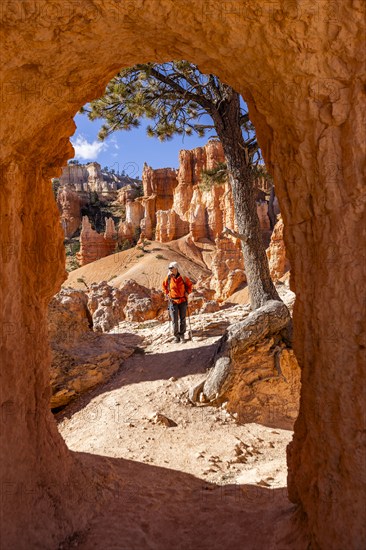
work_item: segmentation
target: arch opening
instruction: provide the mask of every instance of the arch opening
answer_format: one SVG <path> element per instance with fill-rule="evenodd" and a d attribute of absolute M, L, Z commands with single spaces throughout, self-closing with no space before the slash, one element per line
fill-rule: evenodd
<path fill-rule="evenodd" d="M 3 536 L 8 546 L 26 547 L 30 540 L 44 548 L 63 538 L 87 518 L 87 510 L 73 516 L 82 492 L 92 506 L 96 498 L 87 482 L 87 466 L 68 453 L 48 413 L 48 360 L 45 315 L 47 303 L 64 279 L 64 256 L 61 230 L 48 181 L 72 155 L 69 137 L 75 128 L 72 118 L 81 105 L 101 93 L 105 85 L 120 67 L 147 60 L 161 61 L 173 58 L 190 58 L 205 72 L 214 72 L 243 94 L 256 127 L 266 163 L 273 172 L 285 226 L 285 238 L 293 271 L 293 283 L 297 296 L 294 316 L 296 353 L 302 368 L 302 393 L 300 414 L 288 455 L 289 465 L 290 497 L 305 513 L 309 535 L 314 547 L 325 547 L 336 540 L 339 547 L 357 548 L 366 541 L 362 518 L 362 485 L 357 474 L 363 467 L 363 448 L 360 439 L 362 420 L 362 349 L 361 345 L 362 307 L 359 295 L 365 268 L 359 261 L 364 244 L 360 229 L 364 207 L 361 172 L 363 95 L 360 81 L 355 78 L 363 60 L 353 53 L 362 50 L 359 35 L 341 25 L 351 15 L 357 23 L 363 12 L 346 1 L 334 15 L 331 1 L 320 4 L 322 17 L 306 10 L 280 11 L 281 23 L 262 9 L 253 15 L 225 12 L 213 2 L 198 13 L 194 2 L 132 3 L 126 7 L 107 1 L 99 4 L 95 15 L 76 4 L 65 13 L 65 3 L 54 3 L 57 13 L 39 10 L 30 19 L 21 2 L 12 2 L 13 10 L 6 4 L 2 17 L 9 28 L 6 38 L 10 46 L 4 62 L 3 85 L 1 221 L 2 255 L 2 341 L 4 381 L 2 385 L 3 463 L 6 501 Z M 329 43 L 336 48 L 343 67 L 330 65 Z M 29 509 L 29 495 L 36 495 L 37 505 Z M 26 527 L 19 534 L 19 518 Z M 310 58 L 306 44 L 312 45 Z"/>

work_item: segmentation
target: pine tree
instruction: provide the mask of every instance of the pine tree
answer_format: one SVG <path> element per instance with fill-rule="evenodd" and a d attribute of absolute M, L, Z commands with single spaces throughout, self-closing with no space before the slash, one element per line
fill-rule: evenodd
<path fill-rule="evenodd" d="M 234 206 L 238 230 L 238 235 L 241 239 L 250 300 L 253 309 L 260 307 L 270 300 L 280 300 L 270 276 L 267 258 L 256 211 L 254 180 L 257 174 L 257 166 L 260 159 L 260 153 L 253 126 L 244 107 L 244 103 L 239 94 L 230 86 L 221 82 L 217 76 L 202 74 L 196 65 L 185 61 L 177 61 L 161 64 L 150 63 L 136 65 L 121 71 L 108 85 L 104 96 L 90 104 L 90 108 L 83 109 L 92 120 L 101 118 L 105 120 L 99 134 L 99 139 L 103 140 L 117 130 L 129 130 L 140 125 L 142 118 L 146 117 L 152 121 L 147 130 L 149 136 L 167 140 L 177 134 L 190 135 L 194 132 L 202 137 L 209 131 L 214 130 L 222 144 L 233 194 Z"/>

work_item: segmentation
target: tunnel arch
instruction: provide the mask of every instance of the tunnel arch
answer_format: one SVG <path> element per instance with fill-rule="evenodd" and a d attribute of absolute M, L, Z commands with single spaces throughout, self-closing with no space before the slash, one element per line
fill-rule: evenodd
<path fill-rule="evenodd" d="M 14 0 L 1 4 L 2 42 L 6 46 L 2 72 L 1 229 L 2 251 L 1 283 L 3 380 L 1 394 L 3 446 L 2 471 L 6 505 L 3 509 L 3 540 L 6 547 L 29 548 L 29 541 L 47 548 L 85 522 L 89 511 L 78 506 L 83 498 L 93 506 L 95 496 L 87 481 L 90 472 L 68 452 L 48 412 L 48 352 L 45 315 L 47 303 L 65 278 L 62 233 L 49 181 L 73 155 L 69 139 L 75 129 L 73 117 L 82 105 L 101 94 L 110 78 L 122 67 L 141 62 L 184 58 L 198 64 L 203 72 L 213 72 L 237 89 L 247 101 L 268 168 L 272 171 L 285 225 L 285 239 L 292 267 L 292 286 L 297 295 L 294 316 L 295 351 L 302 368 L 302 390 L 300 414 L 288 455 L 290 497 L 303 513 L 303 524 L 314 548 L 359 548 L 366 538 L 362 525 L 364 478 L 361 432 L 363 419 L 362 386 L 362 306 L 359 289 L 364 289 L 363 238 L 361 231 L 365 201 L 362 179 L 363 110 L 365 98 L 360 77 L 364 60 L 362 45 L 362 3 L 348 0 L 339 5 L 329 0 L 317 3 L 280 1 L 276 4 L 207 1 L 137 0 L 126 3 L 109 0 L 82 0 L 78 2 L 26 3 Z"/>

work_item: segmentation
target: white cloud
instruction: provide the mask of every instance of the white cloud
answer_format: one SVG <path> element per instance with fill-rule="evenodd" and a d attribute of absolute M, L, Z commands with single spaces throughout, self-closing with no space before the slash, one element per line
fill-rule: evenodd
<path fill-rule="evenodd" d="M 73 142 L 72 140 L 72 144 L 75 150 L 75 157 L 79 159 L 86 160 L 96 160 L 98 156 L 101 152 L 106 150 L 108 147 L 107 143 L 97 141 L 89 142 L 87 140 L 83 135 L 79 134 Z"/>

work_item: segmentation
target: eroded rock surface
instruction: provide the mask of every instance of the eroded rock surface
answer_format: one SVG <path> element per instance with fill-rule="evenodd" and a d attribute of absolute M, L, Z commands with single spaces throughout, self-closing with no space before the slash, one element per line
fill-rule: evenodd
<path fill-rule="evenodd" d="M 74 116 L 83 104 L 101 95 L 109 81 L 122 66 L 130 66 L 143 60 L 191 59 L 207 74 L 216 74 L 245 96 L 267 166 L 273 175 L 285 228 L 285 243 L 292 270 L 291 283 L 297 297 L 294 312 L 294 349 L 302 371 L 302 390 L 300 410 L 289 455 L 289 494 L 299 511 L 299 522 L 290 522 L 290 540 L 283 537 L 278 546 L 293 548 L 305 526 L 308 547 L 358 550 L 366 545 L 364 514 L 364 412 L 364 300 L 360 297 L 365 281 L 365 236 L 360 229 L 365 221 L 364 164 L 364 88 L 362 78 L 365 60 L 364 40 L 365 2 L 349 0 L 312 3 L 252 3 L 245 12 L 222 2 L 211 2 L 199 10 L 195 1 L 148 0 L 142 4 L 111 1 L 66 3 L 57 0 L 50 5 L 5 0 L 2 4 L 2 59 L 3 109 L 1 121 L 1 293 L 2 411 L 10 411 L 2 425 L 1 481 L 19 489 L 10 493 L 2 510 L 2 544 L 7 548 L 54 547 L 90 522 L 90 517 L 103 502 L 104 486 L 113 487 L 116 477 L 108 474 L 112 461 L 100 460 L 98 468 L 88 466 L 87 458 L 68 451 L 49 414 L 49 360 L 46 318 L 47 304 L 66 276 L 63 234 L 50 183 L 73 154 L 69 139 L 75 131 Z"/>
<path fill-rule="evenodd" d="M 267 250 L 267 254 L 271 277 L 275 282 L 279 279 L 291 268 L 288 260 L 286 257 L 286 251 L 283 236 L 284 227 L 282 217 L 280 216 L 273 230 L 269 246 Z"/>
<path fill-rule="evenodd" d="M 219 344 L 214 364 L 202 386 L 192 390 L 192 400 L 219 404 L 226 403 L 226 410 L 234 414 L 240 423 L 260 422 L 270 426 L 291 429 L 298 413 L 300 389 L 300 369 L 291 346 L 291 333 L 288 328 L 291 323 L 290 313 L 284 303 L 272 301 L 252 313 L 243 321 L 229 327 Z"/>
<path fill-rule="evenodd" d="M 143 321 L 156 318 L 166 310 L 166 306 L 163 293 L 140 285 L 132 280 L 127 280 L 118 288 L 112 287 L 106 282 L 96 283 L 92 284 L 88 292 L 88 307 L 92 315 L 94 330 L 104 332 L 108 331 L 124 320 L 131 321 Z"/>
<path fill-rule="evenodd" d="M 117 234 L 113 220 L 109 217 L 106 221 L 106 226 L 104 234 L 100 234 L 91 227 L 91 224 L 87 216 L 84 216 L 82 222 L 82 228 L 80 236 L 80 250 L 77 256 L 81 267 L 82 266 L 109 255 L 116 249 L 117 239 Z"/>
<path fill-rule="evenodd" d="M 81 222 L 81 203 L 79 194 L 73 189 L 67 186 L 63 186 L 58 190 L 57 197 L 57 204 L 60 210 L 61 224 L 64 230 L 65 236 L 67 238 L 72 237 L 80 226 Z"/>
<path fill-rule="evenodd" d="M 92 320 L 87 305 L 87 297 L 84 292 L 67 289 L 62 289 L 52 300 L 49 306 L 48 317 L 49 336 L 52 353 L 50 374 L 52 393 L 50 404 L 52 409 L 63 407 L 78 396 L 105 381 L 118 370 L 124 360 L 132 354 L 140 341 L 138 336 L 131 334 L 96 334 L 92 329 Z"/>

